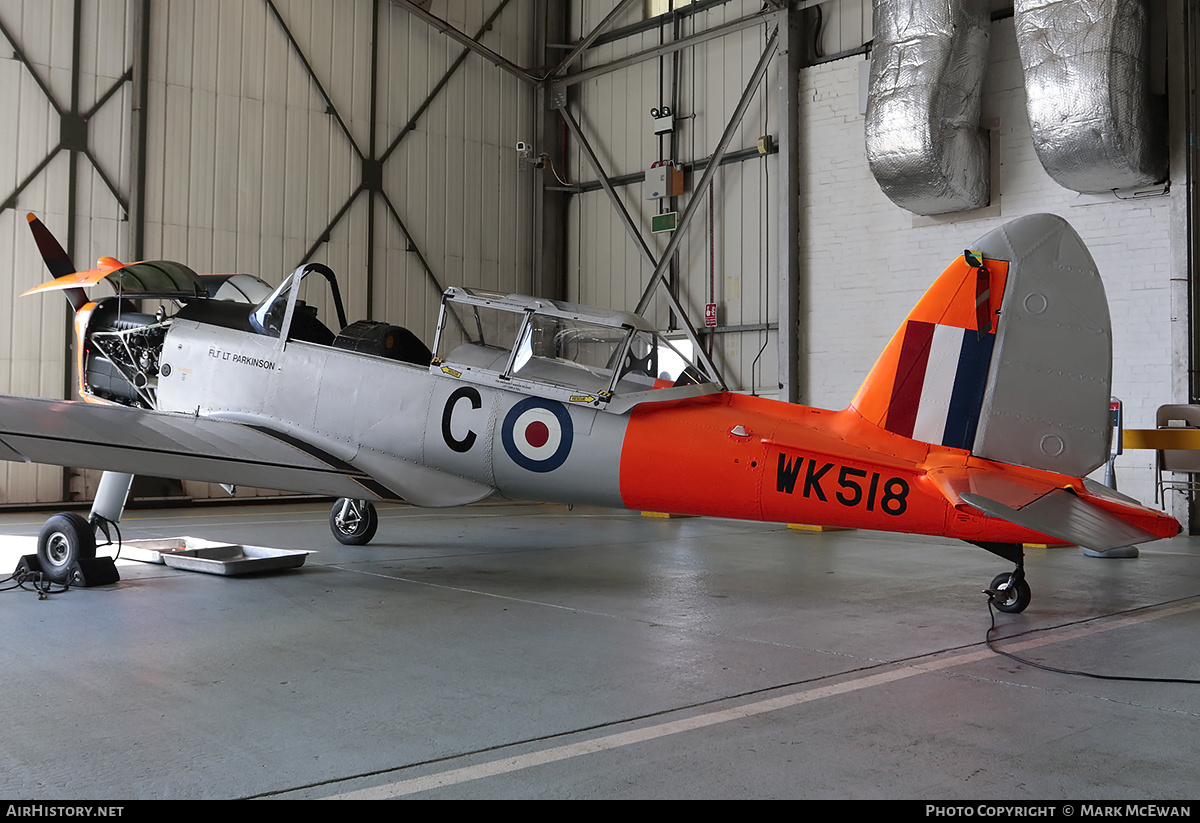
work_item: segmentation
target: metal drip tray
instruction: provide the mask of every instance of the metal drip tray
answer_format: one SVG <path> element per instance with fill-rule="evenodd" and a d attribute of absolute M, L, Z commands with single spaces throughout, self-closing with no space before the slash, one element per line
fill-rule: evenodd
<path fill-rule="evenodd" d="M 231 545 L 161 552 L 162 561 L 169 567 L 205 573 L 232 576 L 268 572 L 298 567 L 304 564 L 308 551 L 286 550 L 253 546 Z"/>
<path fill-rule="evenodd" d="M 278 549 L 222 543 L 190 537 L 133 540 L 122 543 L 121 552 L 123 557 L 144 562 L 164 564 L 174 568 L 220 575 L 243 575 L 299 567 L 305 562 L 307 551 Z"/>

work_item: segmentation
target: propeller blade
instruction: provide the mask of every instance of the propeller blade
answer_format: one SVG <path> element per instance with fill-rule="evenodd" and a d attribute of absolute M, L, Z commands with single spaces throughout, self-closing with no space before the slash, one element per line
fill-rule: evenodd
<path fill-rule="evenodd" d="M 54 236 L 33 213 L 28 213 L 27 219 L 36 243 L 49 271 L 55 278 L 76 272 L 76 270 L 70 258 Z"/>
<path fill-rule="evenodd" d="M 32 233 L 41 255 L 52 277 L 56 279 L 68 275 L 73 274 L 76 270 L 72 261 L 55 237 L 33 213 L 27 213 L 27 219 Z M 64 291 L 73 310 L 77 311 L 87 302 L 86 295 L 81 288 L 71 288 Z"/>

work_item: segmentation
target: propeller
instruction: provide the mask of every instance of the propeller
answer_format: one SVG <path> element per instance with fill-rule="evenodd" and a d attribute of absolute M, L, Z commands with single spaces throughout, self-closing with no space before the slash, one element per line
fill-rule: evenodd
<path fill-rule="evenodd" d="M 49 271 L 54 279 L 75 273 L 76 269 L 69 256 L 49 230 L 33 213 L 28 213 L 27 218 L 32 234 Z M 63 290 L 73 310 L 77 311 L 87 303 L 86 295 L 82 288 L 75 287 Z"/>

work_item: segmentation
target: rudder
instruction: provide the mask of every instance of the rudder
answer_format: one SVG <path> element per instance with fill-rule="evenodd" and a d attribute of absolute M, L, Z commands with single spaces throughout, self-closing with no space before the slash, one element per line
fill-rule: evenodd
<path fill-rule="evenodd" d="M 923 296 L 882 353 L 850 407 L 881 428 L 921 441 L 966 449 L 984 458 L 1081 477 L 1107 461 L 1109 444 L 1108 404 L 1111 392 L 1111 327 L 1104 289 L 1094 262 L 1082 241 L 1065 220 L 1054 215 L 1042 214 L 1017 219 L 979 239 L 973 248 L 982 253 L 986 281 L 966 256 L 955 259 Z"/>

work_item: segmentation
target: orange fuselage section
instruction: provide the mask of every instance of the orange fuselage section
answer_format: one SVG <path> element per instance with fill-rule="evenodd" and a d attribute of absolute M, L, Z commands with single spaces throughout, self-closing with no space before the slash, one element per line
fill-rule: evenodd
<path fill-rule="evenodd" d="M 928 474 L 932 470 L 973 471 L 1003 481 L 1006 474 L 1025 483 L 1068 489 L 1163 537 L 1176 534 L 1176 521 L 1156 511 L 1091 497 L 1077 478 L 972 458 L 969 452 L 915 441 L 872 425 L 853 410 L 830 411 L 723 392 L 705 399 L 640 405 L 634 409 L 624 438 L 620 472 L 621 496 L 630 509 L 947 536 L 972 541 L 1059 544 L 1063 541 L 984 514 L 968 504 L 950 500 Z"/>

